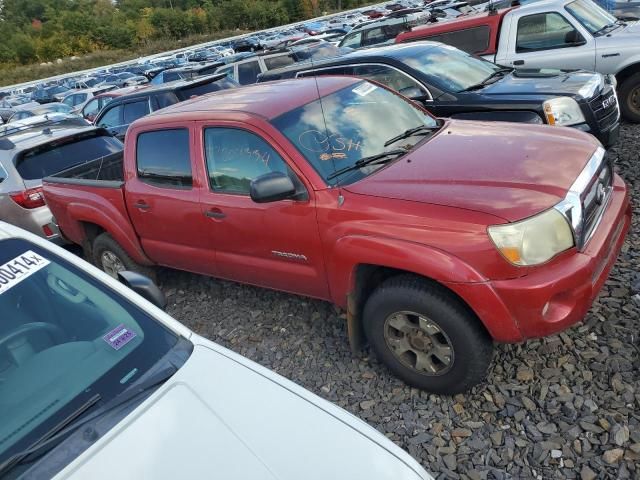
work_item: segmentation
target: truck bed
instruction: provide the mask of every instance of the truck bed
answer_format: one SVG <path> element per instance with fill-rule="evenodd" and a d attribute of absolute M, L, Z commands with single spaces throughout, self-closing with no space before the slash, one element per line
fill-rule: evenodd
<path fill-rule="evenodd" d="M 74 243 L 84 245 L 87 238 L 86 224 L 95 225 L 101 229 L 108 232 L 122 245 L 130 251 L 139 261 L 143 261 L 141 251 L 136 234 L 129 217 L 125 200 L 125 187 L 123 167 L 123 152 L 118 152 L 76 166 L 43 179 L 43 189 L 45 200 L 65 238 Z"/>
<path fill-rule="evenodd" d="M 121 188 L 124 182 L 123 161 L 123 152 L 118 152 L 73 167 L 45 178 L 43 182 L 54 184 L 64 184 L 110 188 Z"/>

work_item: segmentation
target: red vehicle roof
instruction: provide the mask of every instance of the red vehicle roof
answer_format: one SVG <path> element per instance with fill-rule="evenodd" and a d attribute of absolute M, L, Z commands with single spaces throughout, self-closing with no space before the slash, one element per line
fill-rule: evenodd
<path fill-rule="evenodd" d="M 139 120 L 136 124 L 154 123 L 158 116 L 174 116 L 185 120 L 198 117 L 197 113 L 208 112 L 227 112 L 231 111 L 271 119 L 317 99 L 319 91 L 322 97 L 363 80 L 352 77 L 309 77 L 307 78 L 261 83 L 234 89 L 224 90 L 182 102 L 166 108 Z"/>
<path fill-rule="evenodd" d="M 475 52 L 480 55 L 487 55 L 496 53 L 499 27 L 502 20 L 507 13 L 517 7 L 512 7 L 500 10 L 495 13 L 485 12 L 467 16 L 462 16 L 455 19 L 415 27 L 410 31 L 399 34 L 395 39 L 395 43 L 402 43 L 420 40 L 426 40 L 433 36 L 450 32 L 454 32 L 481 26 L 488 26 L 490 29 L 490 38 L 488 47 L 485 51 Z"/>

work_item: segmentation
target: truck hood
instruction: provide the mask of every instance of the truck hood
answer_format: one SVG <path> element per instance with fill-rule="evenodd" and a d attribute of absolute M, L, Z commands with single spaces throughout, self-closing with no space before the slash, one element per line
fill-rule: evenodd
<path fill-rule="evenodd" d="M 538 95 L 542 94 L 553 95 L 579 95 L 583 97 L 589 97 L 592 93 L 589 85 L 602 83 L 601 74 L 586 71 L 564 72 L 560 70 L 544 69 L 524 69 L 515 71 L 496 82 L 491 84 L 479 91 L 484 95 Z"/>
<path fill-rule="evenodd" d="M 553 206 L 565 197 L 567 191 L 600 144 L 590 135 L 571 128 L 511 124 L 504 122 L 484 122 L 451 120 L 435 135 L 409 154 L 346 188 L 352 193 L 463 208 L 497 216 L 509 221 L 517 221 L 538 213 Z"/>
<path fill-rule="evenodd" d="M 171 379 L 55 478 L 112 479 L 116 468 L 118 479 L 189 479 L 216 478 L 228 480 L 296 480 L 303 479 L 324 480 L 336 477 L 399 480 L 432 480 L 411 457 L 362 421 L 283 378 L 221 347 L 194 335 L 196 345 L 190 358 Z"/>

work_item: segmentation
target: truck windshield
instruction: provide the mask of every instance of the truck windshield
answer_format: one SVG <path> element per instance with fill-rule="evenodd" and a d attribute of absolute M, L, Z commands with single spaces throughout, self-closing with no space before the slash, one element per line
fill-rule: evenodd
<path fill-rule="evenodd" d="M 34 180 L 41 179 L 80 164 L 105 156 L 122 151 L 123 146 L 120 141 L 112 137 L 104 135 L 96 135 L 96 131 L 91 131 L 86 134 L 66 139 L 51 142 L 26 152 L 16 160 L 16 169 L 24 180 Z"/>
<path fill-rule="evenodd" d="M 500 69 L 497 65 L 447 45 L 421 48 L 415 48 L 412 44 L 411 48 L 399 49 L 397 53 L 397 58 L 410 67 L 420 72 L 428 77 L 430 82 L 449 92 L 459 92 L 467 90 L 469 87 L 480 84 L 495 74 Z"/>
<path fill-rule="evenodd" d="M 565 7 L 567 11 L 587 29 L 591 34 L 604 33 L 608 27 L 617 25 L 617 19 L 591 0 L 576 0 L 570 3 Z"/>
<path fill-rule="evenodd" d="M 354 165 L 358 160 L 401 148 L 408 150 L 420 141 L 422 133 L 416 132 L 415 136 L 410 135 L 386 145 L 389 140 L 417 127 L 437 128 L 437 123 L 435 119 L 400 96 L 366 81 L 362 81 L 288 112 L 272 120 L 273 124 L 288 138 L 305 157 L 327 184 L 332 185 L 339 181 L 343 184 L 352 183 L 377 170 L 381 166 L 372 164 L 351 171 L 348 175 L 331 178 L 334 172 Z"/>
<path fill-rule="evenodd" d="M 99 395 L 104 403 L 117 396 L 158 362 L 178 342 L 179 338 L 142 310 L 88 274 L 49 251 L 23 239 L 6 239 L 0 241 L 0 463 L 31 445 L 91 398 Z"/>

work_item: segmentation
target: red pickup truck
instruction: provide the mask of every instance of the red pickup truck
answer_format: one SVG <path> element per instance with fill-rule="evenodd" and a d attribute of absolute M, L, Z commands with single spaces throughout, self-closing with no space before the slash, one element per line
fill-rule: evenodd
<path fill-rule="evenodd" d="M 596 139 L 573 129 L 435 119 L 414 103 L 379 85 L 349 77 L 320 77 L 261 84 L 222 92 L 172 106 L 135 122 L 128 131 L 124 152 L 68 170 L 44 181 L 44 195 L 66 239 L 81 245 L 96 265 L 112 275 L 123 269 L 145 271 L 156 264 L 332 301 L 347 311 L 349 339 L 355 349 L 366 339 L 382 361 L 407 383 L 436 393 L 462 392 L 483 379 L 491 360 L 493 342 L 516 342 L 557 332 L 582 319 L 612 268 L 630 224 L 631 211 L 626 186 L 614 172 Z"/>

